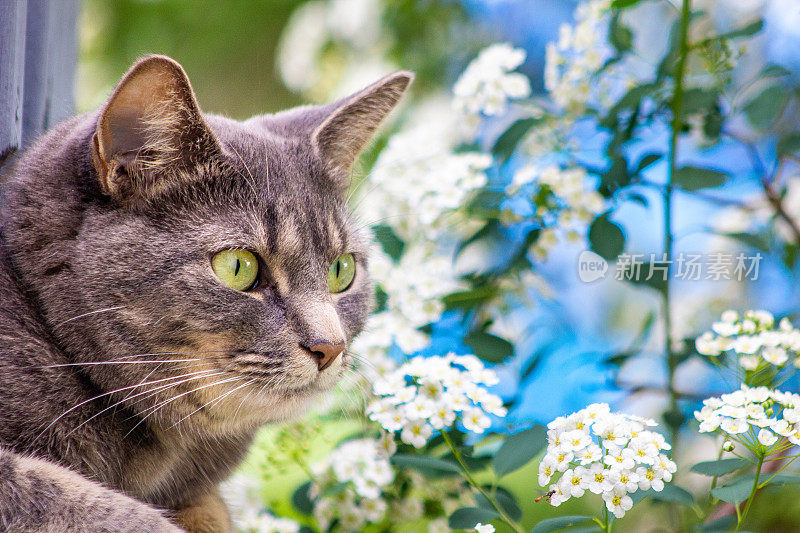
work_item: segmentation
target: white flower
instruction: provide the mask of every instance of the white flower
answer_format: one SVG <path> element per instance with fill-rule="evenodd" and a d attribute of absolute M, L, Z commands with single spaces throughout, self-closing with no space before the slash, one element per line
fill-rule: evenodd
<path fill-rule="evenodd" d="M 455 97 L 453 104 L 455 108 L 466 115 L 500 115 L 506 112 L 508 100 L 529 97 L 531 90 L 528 78 L 522 74 L 511 72 L 524 62 L 526 55 L 524 49 L 516 49 L 507 44 L 494 44 L 480 52 L 476 59 L 472 61 L 458 79 L 453 89 Z"/>
<path fill-rule="evenodd" d="M 582 465 L 586 465 L 594 462 L 602 458 L 602 449 L 596 444 L 593 443 L 576 453 L 576 457 Z"/>
<path fill-rule="evenodd" d="M 459 356 L 448 354 L 444 356 L 416 357 L 376 381 L 373 386 L 373 392 L 380 398 L 372 402 L 367 410 L 369 417 L 382 425 L 385 430 L 391 432 L 402 430 L 400 437 L 402 441 L 420 448 L 424 446 L 434 431 L 451 427 L 459 418 L 468 432 L 482 433 L 492 424 L 488 414 L 503 416 L 507 413 L 499 397 L 488 392 L 485 388 L 487 384 L 497 382 L 496 375 L 474 356 Z"/>
<path fill-rule="evenodd" d="M 575 470 L 569 469 L 564 472 L 560 480 L 562 491 L 572 497 L 581 497 L 589 486 L 586 469 L 582 467 L 577 467 Z"/>
<path fill-rule="evenodd" d="M 603 465 L 599 463 L 594 463 L 586 472 L 586 479 L 588 483 L 587 489 L 595 494 L 601 494 L 613 487 L 613 481 L 610 477 L 610 470 L 605 469 Z"/>
<path fill-rule="evenodd" d="M 483 411 L 477 408 L 472 408 L 463 412 L 463 423 L 466 429 L 471 432 L 480 434 L 491 425 L 490 419 L 485 415 Z"/>
<path fill-rule="evenodd" d="M 632 505 L 629 493 L 652 488 L 659 490 L 663 489 L 664 481 L 669 481 L 677 467 L 662 451 L 671 448 L 662 435 L 645 428 L 656 426 L 655 421 L 647 418 L 611 412 L 607 404 L 593 404 L 582 410 L 548 423 L 547 448 L 539 467 L 539 483 L 543 486 L 549 486 L 551 505 L 557 506 L 573 497 L 581 497 L 587 491 L 603 496 L 610 510 L 620 516 Z M 552 479 L 562 473 L 556 481 Z"/>
<path fill-rule="evenodd" d="M 783 438 L 787 438 L 791 442 L 800 435 L 800 414 L 796 409 L 800 395 L 772 390 L 762 387 L 749 387 L 743 384 L 740 389 L 730 393 L 704 400 L 704 407 L 694 415 L 700 422 L 700 432 L 717 432 L 726 437 L 725 449 L 734 447 L 733 441 L 740 443 L 757 456 L 774 453 L 773 446 Z"/>
<path fill-rule="evenodd" d="M 724 311 L 720 321 L 713 323 L 711 331 L 705 332 L 696 338 L 695 347 L 701 355 L 718 356 L 731 351 L 736 355 L 733 359 L 739 367 L 749 372 L 756 372 L 767 364 L 782 367 L 791 360 L 800 369 L 800 361 L 797 356 L 800 349 L 800 332 L 794 328 L 788 320 L 782 319 L 776 330 L 773 315 L 766 311 L 757 310 L 745 312 L 741 318 L 735 311 Z"/>
<path fill-rule="evenodd" d="M 432 433 L 432 427 L 423 420 L 411 420 L 403 428 L 400 437 L 403 442 L 419 448 L 424 447 Z"/>
<path fill-rule="evenodd" d="M 604 492 L 602 496 L 609 511 L 613 513 L 616 518 L 622 518 L 626 511 L 630 510 L 633 504 L 632 498 L 628 495 L 624 486 L 620 485 L 616 485 L 609 490 Z"/>
<path fill-rule="evenodd" d="M 712 323 L 712 330 L 722 336 L 726 337 L 730 337 L 738 334 L 741 330 L 741 325 L 734 322 L 730 322 L 723 320 L 724 321 Z"/>
<path fill-rule="evenodd" d="M 762 357 L 768 362 L 776 366 L 781 366 L 786 363 L 788 359 L 788 355 L 786 350 L 779 346 L 767 346 L 762 351 Z"/>
<path fill-rule="evenodd" d="M 766 429 L 761 429 L 758 434 L 758 441 L 765 446 L 770 447 L 778 441 L 778 437 L 770 431 Z"/>
<path fill-rule="evenodd" d="M 495 532 L 495 528 L 490 524 L 486 524 L 478 523 L 474 526 L 475 533 L 491 533 Z"/>
<path fill-rule="evenodd" d="M 762 345 L 761 338 L 757 336 L 752 336 L 744 335 L 736 338 L 733 344 L 733 349 L 740 354 L 753 354 L 759 350 Z"/>

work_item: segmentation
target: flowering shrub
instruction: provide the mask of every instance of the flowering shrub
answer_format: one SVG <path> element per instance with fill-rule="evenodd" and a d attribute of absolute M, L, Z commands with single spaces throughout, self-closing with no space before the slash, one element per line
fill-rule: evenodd
<path fill-rule="evenodd" d="M 584 409 L 565 417 L 559 417 L 548 425 L 547 450 L 539 466 L 539 484 L 546 486 L 556 472 L 561 473 L 560 479 L 549 487 L 548 499 L 553 506 L 557 506 L 573 497 L 581 497 L 587 491 L 602 496 L 607 509 L 617 518 L 621 518 L 634 504 L 629 494 L 642 490 L 663 491 L 665 481 L 670 482 L 677 467 L 663 452 L 671 448 L 662 435 L 645 429 L 657 425 L 655 421 L 640 417 L 611 412 L 608 404 L 593 404 Z"/>
<path fill-rule="evenodd" d="M 500 398 L 488 392 L 485 386 L 496 384 L 498 380 L 494 372 L 485 368 L 482 362 L 474 356 L 460 356 L 449 354 L 443 357 L 435 356 L 425 358 L 417 357 L 375 382 L 373 392 L 381 398 L 367 408 L 368 416 L 390 432 L 401 431 L 400 440 L 421 449 L 435 431 L 450 428 L 458 419 L 467 431 L 480 434 L 491 424 L 488 414 L 505 416 L 506 411 Z"/>
<path fill-rule="evenodd" d="M 734 311 L 726 311 L 719 322 L 713 323 L 711 331 L 706 332 L 697 338 L 695 342 L 698 353 L 713 357 L 719 357 L 727 353 L 738 359 L 734 362 L 745 372 L 744 381 L 750 383 L 766 372 L 789 365 L 797 368 L 800 362 L 797 357 L 800 346 L 800 332 L 786 319 L 781 320 L 778 328 L 774 330 L 774 318 L 771 313 L 764 311 L 748 311 L 741 317 Z"/>
<path fill-rule="evenodd" d="M 760 2 L 592 0 L 578 3 L 573 19 L 545 49 L 544 95 L 532 95 L 526 51 L 506 43 L 492 44 L 472 56 L 447 96 L 430 89 L 442 81 L 428 76 L 417 97 L 366 159 L 365 176 L 354 176 L 352 207 L 376 235 L 369 268 L 378 288 L 376 311 L 350 349 L 355 381 L 331 408 L 314 415 L 331 436 L 322 461 L 311 461 L 310 452 L 287 454 L 308 481 L 293 494 L 287 514 L 311 531 L 472 530 L 554 531 L 573 525 L 646 531 L 657 520 L 664 529 L 717 531 L 754 525 L 749 511 L 759 491 L 798 483 L 798 478 L 784 472 L 794 462 L 800 419 L 797 394 L 786 392 L 798 367 L 800 335 L 788 316 L 778 319 L 766 311 L 717 313 L 744 296 L 739 283 L 713 286 L 714 297 L 705 302 L 673 279 L 684 265 L 676 255 L 676 243 L 692 232 L 678 221 L 676 204 L 696 218 L 733 210 L 748 224 L 703 226 L 726 255 L 736 246 L 753 247 L 791 272 L 800 253 L 800 229 L 792 217 L 797 177 L 784 169 L 797 167 L 800 132 L 786 116 L 800 105 L 800 95 L 787 71 L 746 50 L 757 46 L 763 29 Z M 305 3 L 285 36 L 281 66 L 287 84 L 312 96 L 343 89 L 343 84 L 403 58 L 411 69 L 418 54 L 396 54 L 399 20 L 413 20 L 424 32 L 428 19 L 395 3 L 360 0 L 352 21 L 342 14 L 344 2 L 334 0 Z M 571 365 L 586 354 L 562 351 L 549 337 L 553 308 L 577 306 L 549 288 L 545 274 L 565 286 L 559 258 L 577 247 L 588 248 L 623 273 L 617 279 L 625 295 L 616 303 L 584 306 L 615 334 L 613 345 L 591 350 L 592 367 Z M 572 369 L 614 391 L 630 412 L 647 412 L 654 419 L 613 411 L 609 405 L 581 399 L 589 394 L 569 378 Z M 735 178 L 757 189 L 743 205 L 721 192 L 743 163 L 727 164 L 731 150 L 751 156 L 753 167 Z M 635 271 L 615 260 L 654 240 L 664 245 Z M 535 423 L 525 400 L 567 413 L 545 427 Z M 524 389 L 563 380 L 560 401 L 536 401 L 542 392 Z M 708 389 L 705 362 L 723 371 L 727 390 Z M 457 44 L 432 51 L 435 61 L 458 52 Z M 344 410 L 358 421 L 346 429 L 336 429 Z M 647 211 L 647 225 L 625 218 L 636 209 Z M 711 458 L 689 467 L 691 448 Z M 619 318 L 642 322 L 623 336 Z M 663 232 L 657 240 L 639 234 L 652 226 Z M 292 65 L 290 50 L 302 45 L 301 62 Z M 628 380 L 647 361 L 646 379 Z M 520 506 L 519 500 L 549 501 L 553 505 Z M 588 513 L 558 516 L 564 505 Z M 432 10 L 459 3 L 424 2 Z M 537 495 L 531 473 L 537 471 L 542 491 Z M 322 30 L 306 42 L 303 36 L 316 26 Z M 648 297 L 631 298 L 631 287 Z M 711 478 L 703 486 L 692 474 Z M 267 516 L 263 504 L 253 518 Z"/>

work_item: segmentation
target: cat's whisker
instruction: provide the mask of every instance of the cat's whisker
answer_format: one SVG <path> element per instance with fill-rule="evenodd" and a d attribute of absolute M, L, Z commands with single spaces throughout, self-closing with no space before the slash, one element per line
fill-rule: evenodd
<path fill-rule="evenodd" d="M 99 361 L 76 363 L 65 363 L 52 365 L 40 366 L 34 368 L 51 368 L 75 366 L 113 365 L 122 364 L 155 364 L 187 362 L 202 361 L 206 358 L 192 358 L 190 359 L 155 360 L 133 361 L 121 361 L 117 360 L 113 361 Z"/>
<path fill-rule="evenodd" d="M 207 407 L 222 401 L 226 397 L 240 389 L 257 381 L 256 379 L 252 379 L 242 384 L 241 384 L 226 392 L 221 394 L 214 399 L 204 404 L 179 420 L 167 429 L 171 429 L 173 428 L 196 413 Z"/>
<path fill-rule="evenodd" d="M 146 415 L 129 430 L 123 437 L 124 438 L 131 434 L 137 427 L 143 423 L 155 413 L 163 409 L 167 405 L 177 400 L 182 397 L 206 388 L 242 379 L 242 376 L 237 376 L 212 383 L 203 385 L 172 397 L 162 402 L 151 408 L 149 408 L 150 412 Z"/>
<path fill-rule="evenodd" d="M 65 437 L 70 435 L 95 418 L 103 413 L 128 401 L 138 396 L 149 395 L 136 401 L 134 404 L 139 402 L 156 394 L 163 391 L 197 379 L 206 379 L 227 373 L 223 371 L 219 372 L 215 372 L 211 369 L 198 372 L 194 374 L 200 374 L 174 383 L 170 383 L 137 393 L 131 396 L 130 394 L 121 400 L 101 410 L 90 417 L 68 432 Z M 189 376 L 193 374 L 187 374 L 180 377 Z"/>
<path fill-rule="evenodd" d="M 124 387 L 98 395 L 83 401 L 65 411 L 48 424 L 49 425 L 43 429 L 41 433 L 34 439 L 34 443 L 56 423 L 62 418 L 71 412 L 86 404 L 101 398 L 107 396 L 133 388 L 136 388 L 144 385 L 138 384 L 136 385 L 131 385 Z M 182 378 L 183 376 L 172 377 L 164 378 L 144 384 L 145 385 L 149 385 L 163 381 Z"/>
<path fill-rule="evenodd" d="M 85 313 L 73 317 L 60 322 L 54 325 L 53 327 L 56 328 L 60 327 L 62 325 L 77 319 L 96 314 L 122 309 L 127 306 L 115 306 Z"/>

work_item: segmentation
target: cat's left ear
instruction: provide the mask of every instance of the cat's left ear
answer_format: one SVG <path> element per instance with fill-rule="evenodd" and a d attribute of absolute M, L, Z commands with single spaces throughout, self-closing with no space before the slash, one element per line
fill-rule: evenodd
<path fill-rule="evenodd" d="M 324 108 L 332 110 L 312 133 L 311 140 L 313 147 L 325 165 L 331 177 L 341 183 L 345 182 L 358 156 L 371 140 L 377 128 L 396 105 L 413 80 L 413 73 L 402 71 L 387 76 L 357 93 Z"/>
<path fill-rule="evenodd" d="M 198 166 L 213 160 L 220 152 L 220 145 L 204 121 L 188 78 L 182 67 L 172 59 L 164 56 L 149 56 L 136 63 L 121 80 L 100 114 L 92 141 L 92 154 L 100 185 L 105 193 L 122 203 L 128 204 L 159 190 L 164 190 L 196 175 Z"/>

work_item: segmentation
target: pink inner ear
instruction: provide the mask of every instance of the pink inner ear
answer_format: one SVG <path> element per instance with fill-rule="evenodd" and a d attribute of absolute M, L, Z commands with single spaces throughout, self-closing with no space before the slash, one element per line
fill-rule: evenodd
<path fill-rule="evenodd" d="M 114 115 L 107 118 L 107 135 L 109 142 L 105 147 L 106 153 L 113 157 L 117 157 L 122 154 L 129 153 L 138 153 L 145 145 L 147 141 L 147 134 L 142 119 L 137 109 L 128 107 L 117 111 Z"/>

